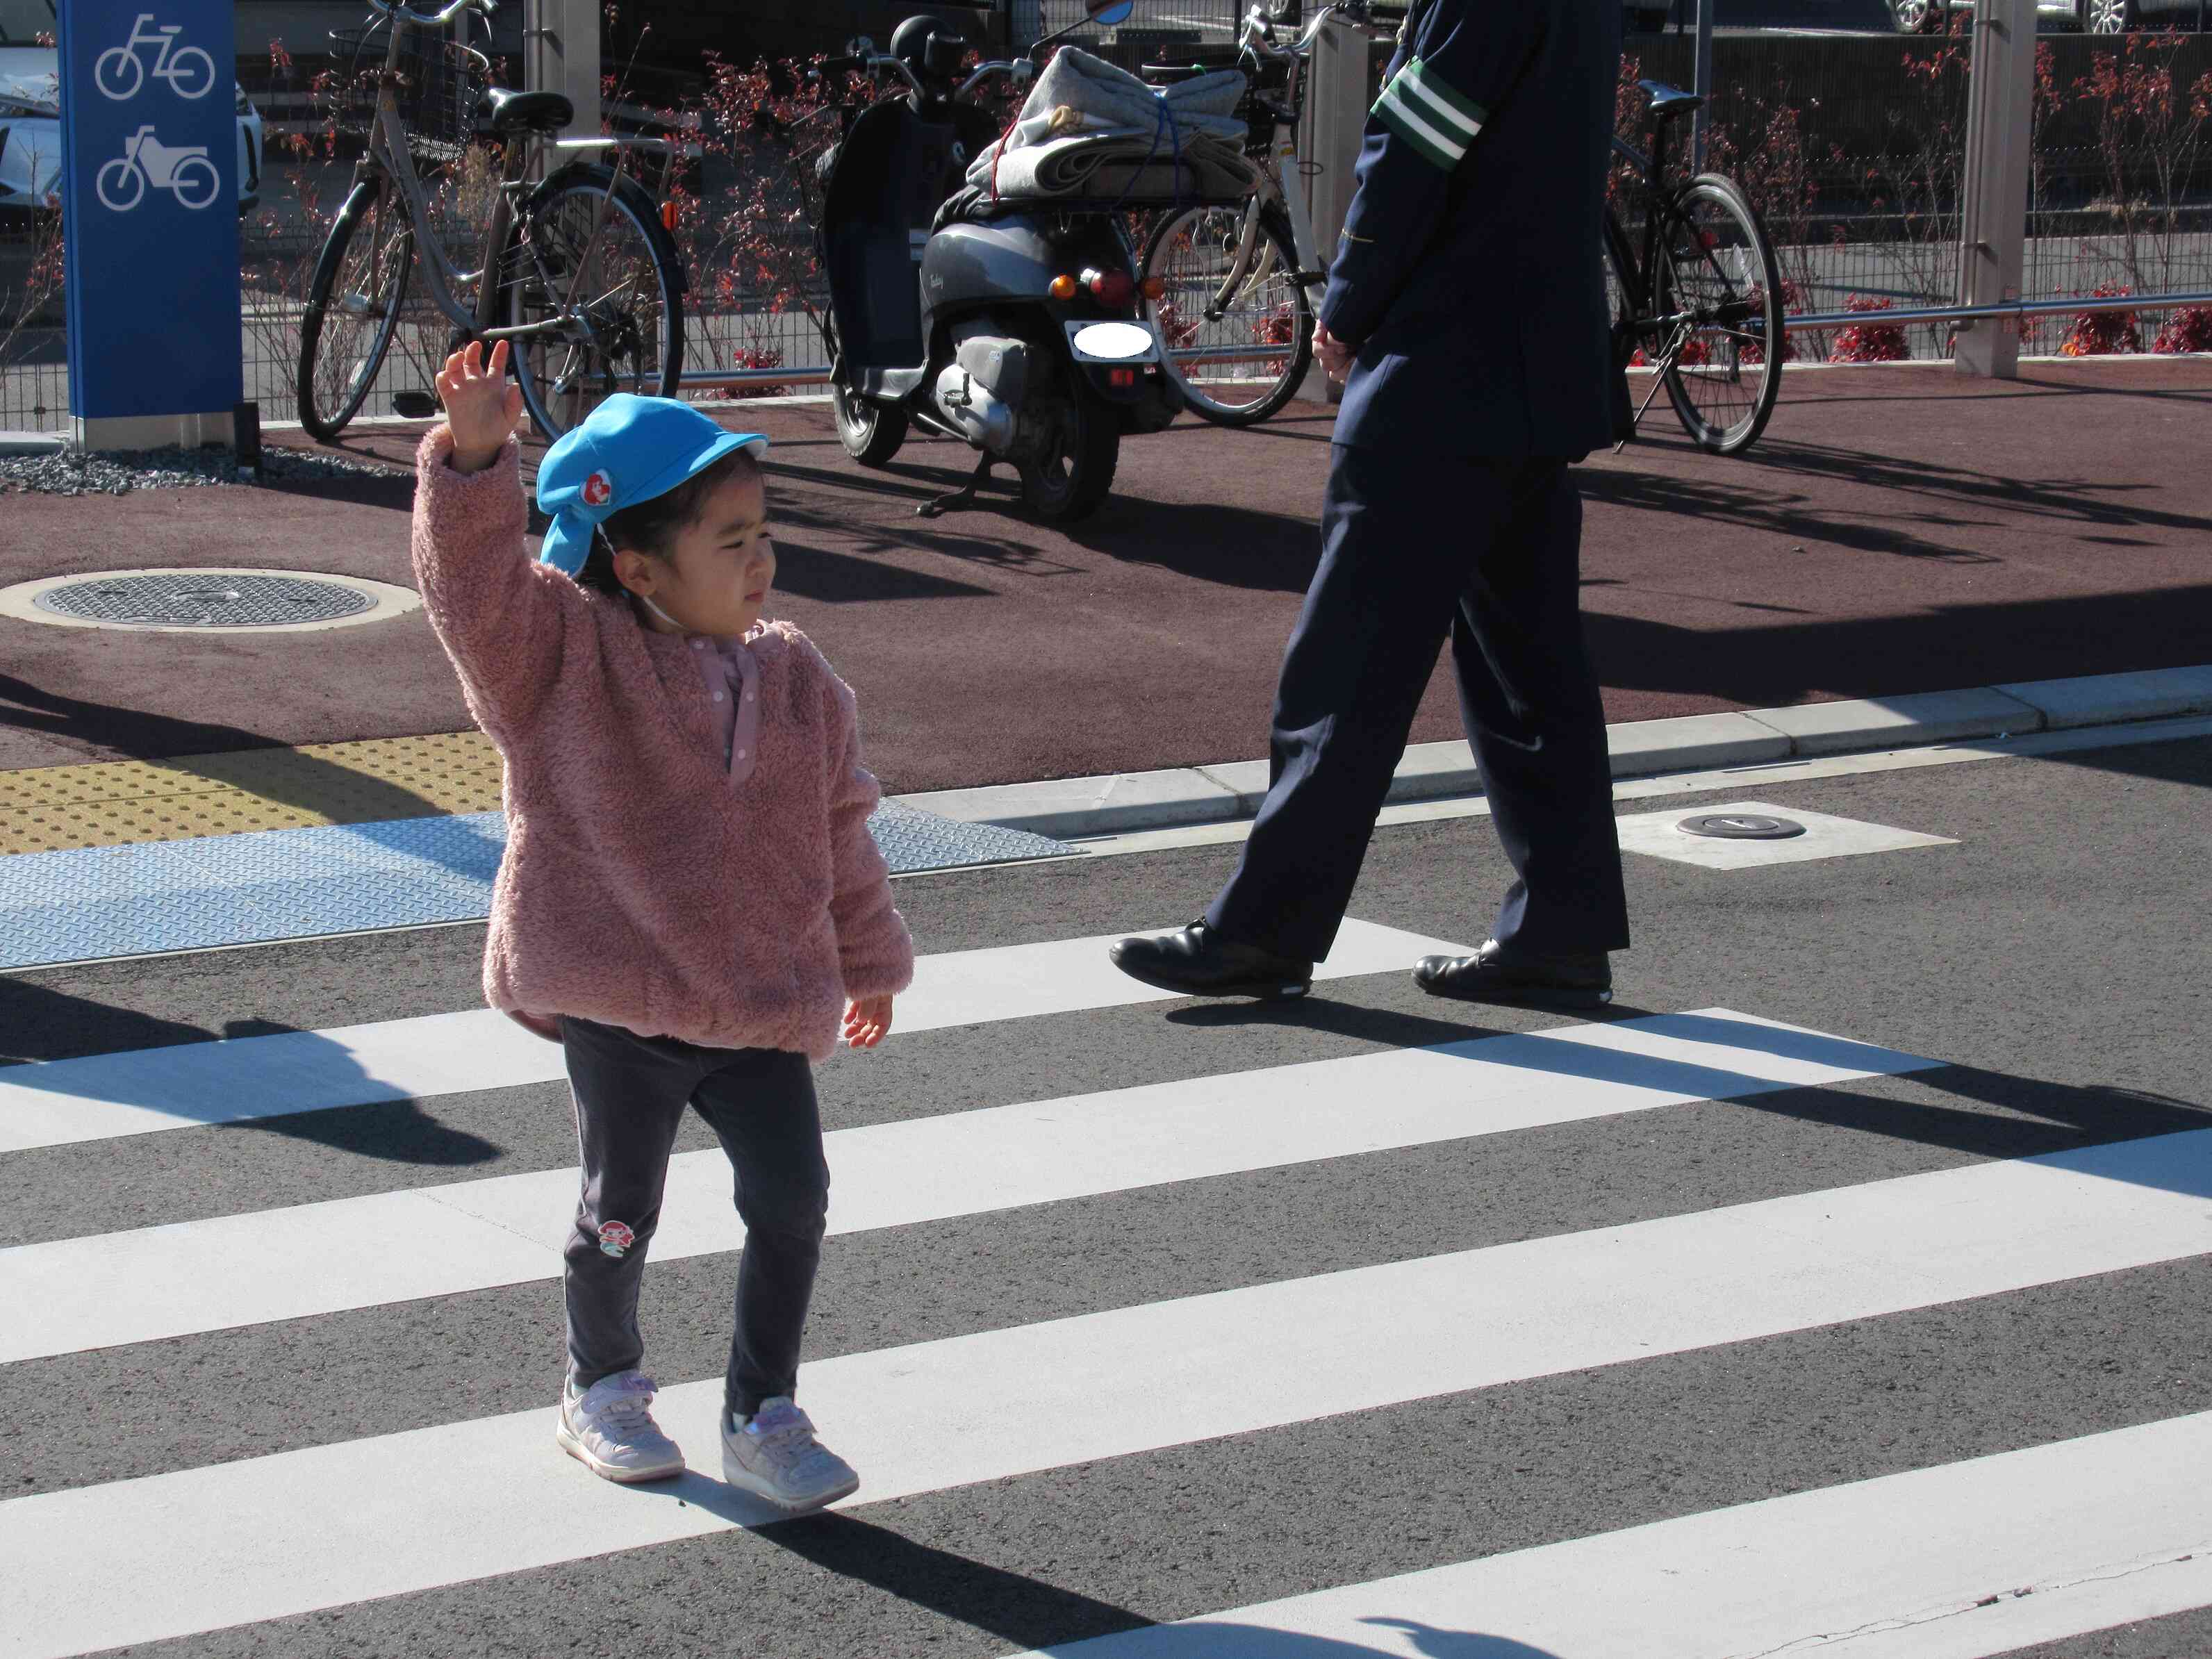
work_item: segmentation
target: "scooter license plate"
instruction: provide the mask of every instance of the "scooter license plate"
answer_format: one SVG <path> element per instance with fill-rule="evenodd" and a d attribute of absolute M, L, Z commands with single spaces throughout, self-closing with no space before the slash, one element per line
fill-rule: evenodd
<path fill-rule="evenodd" d="M 1160 356 L 1156 333 L 1149 325 L 1129 321 L 1071 322 L 1066 324 L 1071 353 L 1078 362 L 1115 365 L 1158 362 Z"/>

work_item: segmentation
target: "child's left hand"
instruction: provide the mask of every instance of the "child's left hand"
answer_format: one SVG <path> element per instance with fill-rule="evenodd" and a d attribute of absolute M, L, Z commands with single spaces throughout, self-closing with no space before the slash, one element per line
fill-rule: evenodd
<path fill-rule="evenodd" d="M 874 1048 L 891 1029 L 893 997 L 888 995 L 850 1000 L 845 1012 L 843 1024 L 843 1038 L 851 1048 Z"/>

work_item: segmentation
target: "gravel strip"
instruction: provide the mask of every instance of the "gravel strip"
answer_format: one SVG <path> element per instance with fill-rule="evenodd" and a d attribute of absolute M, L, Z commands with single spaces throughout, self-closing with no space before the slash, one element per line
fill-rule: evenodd
<path fill-rule="evenodd" d="M 173 447 L 144 452 L 78 453 L 64 452 L 31 456 L 0 456 L 0 495 L 33 493 L 72 496 L 102 494 L 118 496 L 137 489 L 265 483 L 275 481 L 314 481 L 353 477 L 389 477 L 406 469 L 306 454 L 278 447 L 264 447 L 258 477 L 241 474 L 230 449 L 216 447 L 189 449 Z"/>

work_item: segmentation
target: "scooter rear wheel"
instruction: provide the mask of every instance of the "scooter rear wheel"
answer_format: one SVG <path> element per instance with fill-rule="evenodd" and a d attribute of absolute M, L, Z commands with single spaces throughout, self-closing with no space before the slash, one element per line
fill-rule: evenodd
<path fill-rule="evenodd" d="M 1093 399 L 1072 388 L 1063 388 L 1073 393 L 1061 403 L 1054 420 L 1054 440 L 1036 458 L 1018 463 L 1026 502 L 1042 520 L 1068 523 L 1092 514 L 1109 492 L 1117 466 L 1121 433 L 1118 422 Z"/>
<path fill-rule="evenodd" d="M 908 417 L 902 410 L 866 404 L 842 386 L 832 384 L 832 402 L 839 437 L 847 453 L 864 467 L 882 468 L 901 448 L 908 431 Z"/>

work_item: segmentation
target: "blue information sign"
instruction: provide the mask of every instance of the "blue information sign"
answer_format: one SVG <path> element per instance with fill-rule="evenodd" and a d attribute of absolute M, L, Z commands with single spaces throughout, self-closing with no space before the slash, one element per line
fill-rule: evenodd
<path fill-rule="evenodd" d="M 61 0 L 59 9 L 67 311 L 72 414 L 86 419 L 228 412 L 243 398 L 233 0 Z"/>

